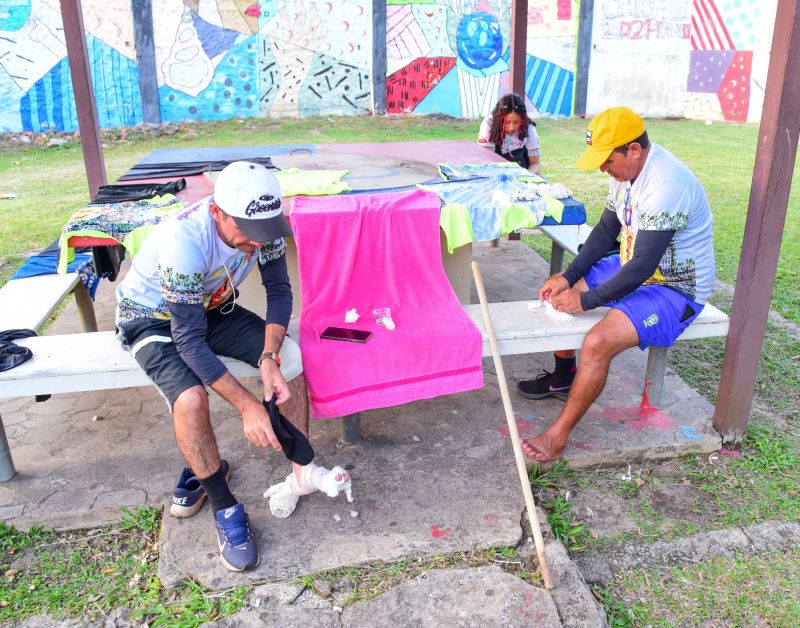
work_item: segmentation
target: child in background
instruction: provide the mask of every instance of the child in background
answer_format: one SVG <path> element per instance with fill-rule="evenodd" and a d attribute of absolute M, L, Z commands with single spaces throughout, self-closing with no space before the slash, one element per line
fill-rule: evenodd
<path fill-rule="evenodd" d="M 535 123 L 528 117 L 524 100 L 518 95 L 513 93 L 500 97 L 491 115 L 484 119 L 479 130 L 478 143 L 500 155 L 507 160 L 515 162 L 533 173 L 539 173 L 541 169 L 540 156 L 541 152 L 537 133 L 535 127 Z"/>

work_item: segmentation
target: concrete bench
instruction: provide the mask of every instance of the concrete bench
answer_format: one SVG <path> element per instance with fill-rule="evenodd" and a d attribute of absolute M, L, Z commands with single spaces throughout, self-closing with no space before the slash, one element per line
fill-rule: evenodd
<path fill-rule="evenodd" d="M 9 281 L 0 289 L 0 331 L 15 329 L 28 329 L 39 331 L 62 302 L 72 292 L 75 296 L 81 328 L 84 332 L 98 331 L 93 304 L 88 292 L 77 273 L 51 274 L 28 277 Z"/>
<path fill-rule="evenodd" d="M 490 312 L 499 350 L 504 355 L 524 354 L 560 350 L 579 349 L 587 333 L 607 312 L 609 308 L 600 308 L 579 314 L 567 321 L 558 320 L 544 308 L 530 308 L 530 302 L 504 302 L 490 304 Z M 679 341 L 711 337 L 723 337 L 728 335 L 729 317 L 711 304 L 706 304 L 701 313 L 679 338 Z M 668 348 L 651 346 L 648 350 L 648 361 L 644 381 L 644 392 L 651 407 L 660 407 Z M 479 304 L 465 306 L 466 311 L 483 334 L 483 353 L 485 357 L 490 355 L 487 338 Z"/>
<path fill-rule="evenodd" d="M 33 353 L 32 359 L 12 369 L 0 373 L 0 399 L 30 396 L 117 389 L 153 385 L 130 353 L 122 349 L 113 331 L 101 332 L 32 337 L 15 341 L 20 345 L 29 347 Z M 299 348 L 295 343 L 285 343 L 281 351 L 282 364 L 281 370 L 288 382 L 303 372 Z M 0 481 L 5 481 L 14 476 L 15 471 L 3 424 L 0 416 Z M 221 361 L 236 378 L 259 376 L 259 370 L 232 358 L 220 356 Z"/>
<path fill-rule="evenodd" d="M 34 357 L 16 368 L 0 373 L 0 399 L 49 394 L 68 393 L 145 386 L 152 384 L 130 354 L 122 349 L 113 332 L 97 332 L 54 336 L 43 336 L 24 339 L 17 342 L 32 349 Z M 605 315 L 606 307 L 577 315 L 569 321 L 559 321 L 544 308 L 532 308 L 530 301 L 490 303 L 490 313 L 500 352 L 505 355 L 524 354 L 553 351 L 559 349 L 579 349 L 587 332 Z M 682 340 L 728 335 L 728 316 L 708 304 L 695 321 L 681 336 Z M 644 387 L 651 406 L 657 407 L 660 402 L 667 356 L 667 348 L 654 347 L 650 349 Z M 287 381 L 303 372 L 298 346 L 286 344 L 281 352 L 283 373 Z M 0 481 L 5 481 L 14 476 L 14 466 L 0 416 Z M 342 418 L 342 440 L 346 443 L 358 442 L 360 429 L 359 414 Z M 463 306 L 483 336 L 483 357 L 489 357 L 491 353 L 479 304 Z M 258 377 L 258 370 L 231 358 L 220 358 L 235 377 Z"/>
<path fill-rule="evenodd" d="M 551 226 L 541 225 L 537 227 L 540 232 L 549 237 L 552 241 L 550 269 L 550 276 L 563 271 L 564 251 L 570 252 L 573 255 L 577 255 L 579 246 L 585 242 L 592 230 L 591 226 L 584 224 L 579 225 L 559 225 Z"/>

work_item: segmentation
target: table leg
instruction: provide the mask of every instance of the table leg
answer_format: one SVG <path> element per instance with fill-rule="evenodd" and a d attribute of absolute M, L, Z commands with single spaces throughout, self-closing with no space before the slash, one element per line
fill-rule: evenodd
<path fill-rule="evenodd" d="M 16 472 L 10 450 L 2 421 L 2 417 L 0 417 L 0 482 L 4 482 L 9 480 L 15 476 Z"/>
<path fill-rule="evenodd" d="M 360 427 L 360 413 L 355 413 L 341 418 L 341 432 L 340 439 L 343 444 L 351 445 L 356 444 L 361 440 Z"/>
<path fill-rule="evenodd" d="M 651 346 L 648 351 L 648 362 L 645 376 L 644 393 L 642 403 L 654 408 L 660 408 L 665 373 L 668 348 L 664 347 Z"/>
<path fill-rule="evenodd" d="M 553 240 L 551 251 L 550 274 L 551 276 L 562 272 L 564 256 L 564 249 Z"/>
<path fill-rule="evenodd" d="M 91 297 L 86 287 L 80 279 L 73 290 L 75 298 L 80 325 L 83 332 L 97 332 L 98 328 L 93 303 Z"/>

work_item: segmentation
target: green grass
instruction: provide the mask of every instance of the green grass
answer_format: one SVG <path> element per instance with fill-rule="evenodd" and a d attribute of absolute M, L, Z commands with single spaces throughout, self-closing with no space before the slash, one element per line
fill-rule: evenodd
<path fill-rule="evenodd" d="M 480 121 L 433 116 L 358 117 L 307 119 L 243 119 L 179 126 L 174 134 L 157 136 L 139 132 L 104 131 L 105 157 L 109 180 L 113 180 L 153 149 L 167 147 L 202 147 L 207 146 L 452 139 L 475 140 Z M 70 214 L 88 199 L 80 145 L 76 143 L 50 148 L 5 142 L 0 150 L 0 192 L 15 192 L 19 198 L 0 201 L 0 258 L 8 263 L 0 271 L 2 281 L 23 261 L 25 254 L 54 240 Z M 672 151 L 693 169 L 706 188 L 715 216 L 715 245 L 718 276 L 729 284 L 735 283 L 755 155 L 757 125 L 740 124 L 705 124 L 699 121 L 651 120 L 647 124 L 652 139 Z M 590 224 L 594 223 L 602 209 L 607 183 L 606 174 L 580 172 L 573 163 L 581 151 L 586 121 L 577 119 L 540 120 L 539 125 L 545 172 L 552 180 L 565 183 L 587 206 Z M 800 246 L 800 192 L 796 188 L 791 192 L 772 303 L 773 308 L 800 324 Z"/>
<path fill-rule="evenodd" d="M 494 547 L 485 549 L 477 548 L 470 550 L 392 562 L 374 561 L 370 563 L 322 571 L 297 578 L 293 583 L 308 587 L 321 596 L 333 598 L 333 603 L 342 608 L 358 602 L 374 598 L 408 580 L 433 569 L 448 569 L 496 565 L 531 584 L 541 586 L 541 577 L 535 564 L 528 564 L 536 558 L 524 559 L 515 547 Z"/>
<path fill-rule="evenodd" d="M 18 622 L 32 615 L 45 614 L 57 619 L 76 618 L 91 620 L 104 617 L 117 608 L 125 608 L 150 626 L 192 626 L 237 612 L 242 608 L 250 588 L 241 587 L 219 593 L 209 593 L 191 581 L 184 582 L 175 590 L 165 590 L 156 575 L 158 554 L 157 537 L 160 526 L 160 510 L 140 508 L 116 526 L 66 533 L 47 532 L 37 529 L 24 533 L 0 524 L 1 569 L 4 575 L 0 581 L 0 622 Z"/>
<path fill-rule="evenodd" d="M 531 478 L 553 529 L 572 551 L 628 539 L 631 535 L 594 540 L 585 524 L 573 516 L 563 495 L 568 488 L 592 487 L 625 494 L 640 532 L 634 538 L 639 542 L 771 519 L 800 521 L 798 409 L 800 405 L 800 337 L 784 327 L 768 322 L 755 394 L 754 416 L 761 419 L 750 427 L 743 448 L 744 456 L 711 462 L 705 457 L 687 457 L 671 473 L 660 473 L 655 463 L 642 472 L 646 483 L 690 481 L 703 506 L 699 522 L 669 518 L 640 497 L 640 488 L 633 483 L 621 483 L 613 474 L 574 472 L 561 465 Z M 249 590 L 243 587 L 212 596 L 190 581 L 173 591 L 164 591 L 155 575 L 155 539 L 159 515 L 141 509 L 125 525 L 87 533 L 57 535 L 37 529 L 25 534 L 0 525 L 4 577 L 0 589 L 0 622 L 34 615 L 99 617 L 118 605 L 134 609 L 151 625 L 192 625 L 236 612 L 243 605 Z M 769 562 L 758 557 L 715 562 L 662 575 L 640 571 L 599 593 L 614 626 L 696 624 L 705 618 L 731 625 L 758 623 L 797 625 L 798 558 L 796 551 Z M 155 148 L 205 146 L 475 138 L 479 121 L 412 117 L 363 118 L 306 120 L 240 120 L 178 127 L 174 135 L 154 137 L 145 133 L 106 132 L 106 166 L 111 181 Z M 0 201 L 0 281 L 4 281 L 31 251 L 51 243 L 70 214 L 88 200 L 80 146 L 74 143 L 52 148 L 14 146 L 0 145 L 0 192 L 15 192 L 20 198 Z M 735 282 L 754 160 L 757 129 L 755 125 L 708 125 L 690 121 L 648 121 L 651 137 L 687 162 L 705 185 L 715 214 L 715 244 L 719 277 L 730 284 Z M 518 563 L 515 548 L 499 548 L 397 563 L 379 563 L 316 574 L 309 580 L 334 583 L 347 578 L 352 586 L 347 603 L 375 596 L 426 569 L 496 563 L 535 583 L 537 574 Z M 581 150 L 584 120 L 543 120 L 539 125 L 546 173 L 555 181 L 566 183 L 587 206 L 590 224 L 595 222 L 602 208 L 607 182 L 605 175 L 578 171 L 573 164 Z M 771 306 L 800 324 L 799 236 L 800 205 L 796 188 L 791 195 Z M 711 401 L 715 399 L 725 340 L 709 339 L 678 344 L 671 352 L 670 367 Z M 790 590 L 774 601 L 766 588 L 756 587 L 757 577 Z M 551 242 L 543 236 L 524 238 L 547 258 Z M 717 293 L 711 301 L 730 314 L 730 298 Z M 711 582 L 723 592 L 718 597 L 700 584 Z M 743 595 L 752 590 L 755 602 L 742 606 Z M 765 421 L 778 417 L 778 427 Z"/>
<path fill-rule="evenodd" d="M 708 512 L 714 514 L 713 527 L 725 528 L 735 525 L 748 525 L 767 520 L 800 521 L 800 457 L 798 451 L 800 440 L 797 433 L 788 432 L 763 424 L 750 424 L 743 446 L 741 458 L 732 458 L 722 466 L 712 467 L 704 459 L 694 458 L 685 461 L 684 472 L 705 495 L 704 505 Z"/>
<path fill-rule="evenodd" d="M 800 626 L 800 551 L 794 549 L 761 556 L 720 557 L 711 559 L 702 564 L 670 569 L 663 572 L 652 570 L 638 570 L 616 578 L 609 588 L 600 592 L 599 596 L 613 627 L 648 626 L 670 627 L 675 626 Z"/>
<path fill-rule="evenodd" d="M 776 415 L 795 424 L 800 418 L 800 334 L 768 319 L 759 363 L 754 399 L 754 416 L 773 419 Z M 711 338 L 689 342 L 679 342 L 670 350 L 668 364 L 677 374 L 710 401 L 715 403 L 726 344 L 725 338 Z M 723 293 L 715 292 L 711 299 L 716 306 L 727 313 L 731 314 L 731 297 Z"/>

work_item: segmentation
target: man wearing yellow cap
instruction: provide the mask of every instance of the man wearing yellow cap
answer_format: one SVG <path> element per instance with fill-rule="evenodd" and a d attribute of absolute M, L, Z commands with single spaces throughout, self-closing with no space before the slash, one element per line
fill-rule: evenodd
<path fill-rule="evenodd" d="M 715 274 L 712 236 L 713 216 L 703 187 L 688 167 L 665 149 L 649 140 L 642 118 L 626 107 L 615 107 L 598 114 L 588 125 L 585 150 L 576 165 L 585 170 L 599 169 L 611 177 L 604 212 L 575 259 L 564 272 L 549 277 L 538 290 L 540 300 L 549 300 L 558 311 L 576 313 L 605 305 L 611 308 L 607 314 L 587 335 L 582 346 L 580 370 L 575 368 L 575 351 L 557 351 L 555 370 L 518 384 L 518 392 L 529 399 L 560 398 L 567 400 L 555 423 L 544 432 L 522 444 L 527 455 L 540 462 L 560 458 L 572 429 L 604 388 L 611 360 L 623 350 L 636 346 L 670 346 L 701 311 L 713 287 Z M 619 254 L 606 255 L 619 240 Z"/>

